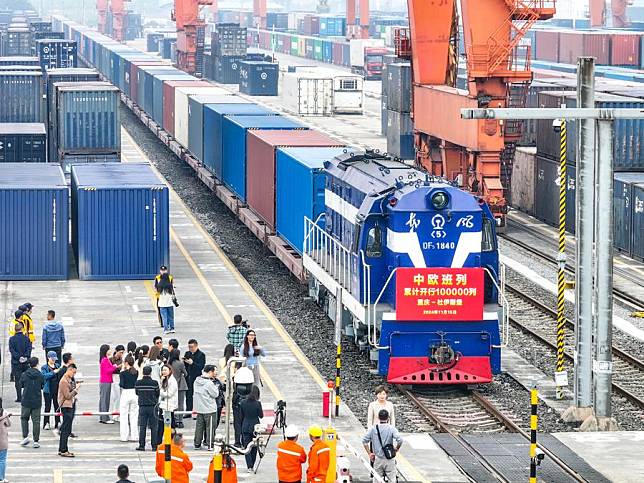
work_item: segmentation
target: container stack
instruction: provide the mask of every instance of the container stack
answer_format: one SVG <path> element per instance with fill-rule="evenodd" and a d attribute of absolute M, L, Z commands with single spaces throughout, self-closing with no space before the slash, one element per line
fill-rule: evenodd
<path fill-rule="evenodd" d="M 55 113 L 52 131 L 53 135 L 50 139 L 50 162 L 60 162 L 66 172 L 70 172 L 71 165 L 81 163 L 119 162 L 121 149 L 119 107 L 120 96 L 118 88 L 106 82 L 55 84 Z"/>
<path fill-rule="evenodd" d="M 240 76 L 239 85 L 240 92 L 250 95 L 261 96 L 278 96 L 279 64 L 262 61 L 242 61 L 240 64 L 239 78 Z"/>
<path fill-rule="evenodd" d="M 266 18 L 266 28 L 270 30 L 283 31 L 288 30 L 288 13 L 282 12 L 268 12 Z"/>
<path fill-rule="evenodd" d="M 216 25 L 211 38 L 212 57 L 211 61 L 212 65 L 212 78 L 219 83 L 230 84 L 237 84 L 240 80 L 240 63 L 245 59 L 247 51 L 247 27 L 242 27 L 236 23 L 221 23 Z"/>
<path fill-rule="evenodd" d="M 386 137 L 387 129 L 387 101 L 389 82 L 387 70 L 389 64 L 400 62 L 400 59 L 395 55 L 383 55 L 383 61 L 381 81 L 381 134 Z"/>
<path fill-rule="evenodd" d="M 644 259 L 644 246 L 641 235 L 644 225 L 644 148 L 640 145 L 644 134 L 644 121 L 632 119 L 622 119 L 614 121 L 614 167 L 615 171 L 614 186 L 614 247 L 634 258 Z M 528 213 L 553 226 L 557 226 L 559 218 L 560 164 L 560 132 L 553 130 L 552 122 L 539 120 L 536 124 L 536 148 L 518 148 L 515 156 L 512 178 L 512 193 L 513 207 Z M 570 119 L 567 123 L 566 210 L 566 230 L 575 233 L 576 175 L 577 164 L 576 153 L 577 121 Z M 569 108 L 576 107 L 576 94 L 575 90 L 563 91 L 553 91 L 545 88 L 536 94 L 536 107 L 557 107 L 564 105 Z M 595 101 L 597 108 L 644 108 L 644 99 L 621 96 L 595 91 Z"/>
<path fill-rule="evenodd" d="M 14 23 L 9 26 L 2 38 L 2 55 L 7 56 L 28 56 L 31 52 L 31 33 L 27 24 L 18 24 Z"/>
<path fill-rule="evenodd" d="M 146 52 L 159 52 L 159 44 L 164 37 L 165 37 L 164 33 L 158 32 L 149 32 L 146 36 Z"/>
<path fill-rule="evenodd" d="M 131 11 L 128 11 L 126 17 L 126 22 L 125 39 L 126 41 L 138 39 L 142 36 L 142 21 L 141 14 L 135 13 Z"/>
<path fill-rule="evenodd" d="M 410 62 L 401 62 L 399 63 L 392 63 L 387 66 L 387 91 L 386 95 L 387 113 L 387 153 L 402 159 L 415 159 L 413 132 L 413 122 L 411 118 L 411 81 L 412 75 Z"/>
<path fill-rule="evenodd" d="M 39 71 L 27 70 L 13 70 L 11 71 L 0 71 L 0 92 L 2 95 L 2 100 L 0 103 L 0 122 L 9 123 L 40 123 L 45 121 L 45 111 L 43 101 L 43 73 Z"/>

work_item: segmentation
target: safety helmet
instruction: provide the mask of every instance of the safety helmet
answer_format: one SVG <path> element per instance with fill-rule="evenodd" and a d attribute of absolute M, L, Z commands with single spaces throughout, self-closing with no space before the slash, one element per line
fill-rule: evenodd
<path fill-rule="evenodd" d="M 294 438 L 298 436 L 299 434 L 298 428 L 296 426 L 290 425 L 292 426 L 287 426 L 285 429 L 284 434 L 286 438 Z"/>
<path fill-rule="evenodd" d="M 308 428 L 308 432 L 311 437 L 313 437 L 318 438 L 322 436 L 323 432 L 322 428 L 318 425 L 313 425 Z"/>

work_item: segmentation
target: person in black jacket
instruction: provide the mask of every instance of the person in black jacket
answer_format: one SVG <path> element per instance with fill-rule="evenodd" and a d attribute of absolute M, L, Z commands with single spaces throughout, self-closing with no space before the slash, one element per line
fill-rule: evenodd
<path fill-rule="evenodd" d="M 249 395 L 242 401 L 240 405 L 242 417 L 242 444 L 244 448 L 253 440 L 255 427 L 264 416 L 261 402 L 259 400 L 259 388 L 253 384 Z M 253 447 L 251 451 L 245 455 L 246 464 L 249 472 L 253 471 L 257 455 L 257 448 Z"/>
<path fill-rule="evenodd" d="M 185 353 L 183 358 L 188 376 L 187 381 L 188 389 L 186 395 L 186 410 L 192 411 L 193 407 L 194 381 L 199 377 L 200 377 L 205 366 L 206 360 L 205 354 L 199 350 L 197 340 L 191 338 L 188 343 L 189 350 Z"/>
<path fill-rule="evenodd" d="M 29 419 L 32 419 L 33 443 L 33 448 L 39 448 L 40 424 L 40 418 L 43 398 L 42 391 L 44 384 L 44 378 L 42 374 L 38 369 L 39 361 L 37 357 L 31 357 L 28 362 L 29 368 L 20 376 L 20 382 L 23 389 L 21 407 L 21 423 L 23 440 L 21 445 L 26 446 L 30 443 L 29 434 Z"/>
<path fill-rule="evenodd" d="M 139 429 L 139 445 L 136 450 L 141 451 L 145 451 L 146 430 L 149 426 L 151 433 L 151 439 L 152 449 L 155 450 L 160 442 L 156 441 L 157 427 L 157 420 L 155 412 L 155 407 L 158 403 L 160 391 L 159 384 L 151 378 L 152 369 L 150 365 L 143 367 L 143 378 L 135 382 L 135 392 L 138 397 L 139 413 L 138 421 Z"/>
<path fill-rule="evenodd" d="M 23 332 L 24 325 L 20 322 L 15 324 L 15 334 L 9 338 L 9 350 L 11 354 L 11 368 L 16 390 L 17 398 L 15 402 L 21 402 L 22 392 L 22 387 L 20 382 L 22 373 L 28 369 L 28 361 L 31 356 L 32 348 L 32 344 L 27 335 L 26 336 Z"/>

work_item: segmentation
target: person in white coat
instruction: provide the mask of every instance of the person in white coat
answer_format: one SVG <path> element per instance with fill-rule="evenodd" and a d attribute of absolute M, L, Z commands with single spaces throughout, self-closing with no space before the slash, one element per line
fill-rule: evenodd
<path fill-rule="evenodd" d="M 119 419 L 120 429 L 120 440 L 123 442 L 132 441 L 138 441 L 138 398 L 135 391 L 135 384 L 138 378 L 138 372 L 134 365 L 135 363 L 133 355 L 129 354 L 124 358 L 123 367 L 119 375 L 120 398 L 119 403 L 120 421 Z"/>
<path fill-rule="evenodd" d="M 176 427 L 174 412 L 178 407 L 178 384 L 176 379 L 173 375 L 171 366 L 167 365 L 163 365 L 161 369 L 161 377 L 159 403 L 159 422 L 157 426 L 157 441 L 163 441 L 164 421 L 164 415 L 167 410 L 171 413 L 171 427 L 174 428 Z"/>

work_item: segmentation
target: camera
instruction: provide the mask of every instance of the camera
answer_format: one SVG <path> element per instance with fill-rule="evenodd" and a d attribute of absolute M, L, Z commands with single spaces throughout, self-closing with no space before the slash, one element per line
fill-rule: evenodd
<path fill-rule="evenodd" d="M 278 400 L 276 404 L 276 411 L 284 411 L 286 408 L 286 402 L 283 400 Z"/>
<path fill-rule="evenodd" d="M 537 447 L 535 451 L 535 458 L 537 465 L 540 465 L 541 463 L 545 458 L 545 454 L 541 449 Z"/>

